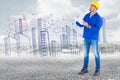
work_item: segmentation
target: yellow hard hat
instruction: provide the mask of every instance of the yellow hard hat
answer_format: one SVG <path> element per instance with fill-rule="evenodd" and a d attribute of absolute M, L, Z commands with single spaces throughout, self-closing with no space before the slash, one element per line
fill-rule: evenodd
<path fill-rule="evenodd" d="M 91 1 L 91 5 L 93 5 L 97 8 L 99 8 L 99 3 L 97 1 L 93 1 L 92 3 Z"/>

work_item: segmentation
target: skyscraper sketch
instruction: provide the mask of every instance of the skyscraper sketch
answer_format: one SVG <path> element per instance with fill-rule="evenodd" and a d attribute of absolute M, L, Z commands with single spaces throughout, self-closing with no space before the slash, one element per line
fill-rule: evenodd
<path fill-rule="evenodd" d="M 68 26 L 66 26 L 62 28 L 62 34 L 60 35 L 61 47 L 62 48 L 66 48 L 67 50 L 70 46 L 70 27 Z"/>
<path fill-rule="evenodd" d="M 10 42 L 9 37 L 11 36 L 9 36 L 4 39 L 5 49 L 5 54 L 6 56 L 10 56 L 11 54 Z"/>
<path fill-rule="evenodd" d="M 72 38 L 70 38 L 71 42 L 70 40 L 71 46 L 73 48 L 77 48 L 78 47 L 77 36 L 77 31 L 75 29 L 71 29 L 71 33 L 70 37 Z"/>
<path fill-rule="evenodd" d="M 37 47 L 36 36 L 36 28 L 32 28 L 31 30 L 32 34 L 32 47 L 34 56 L 38 55 L 37 54 L 37 50 L 36 52 Z"/>
<path fill-rule="evenodd" d="M 5 39 L 4 37 L 5 50 L 5 54 L 6 56 L 10 56 L 14 54 L 15 55 L 17 51 L 17 50 L 16 46 L 17 48 L 16 44 L 16 39 L 8 35 Z"/>
<path fill-rule="evenodd" d="M 106 20 L 103 16 L 102 18 L 103 22 L 102 29 L 103 33 L 102 31 L 103 39 L 103 43 L 106 43 L 107 41 L 106 36 L 107 38 L 106 33 Z"/>
<path fill-rule="evenodd" d="M 22 34 L 23 34 L 23 28 L 22 23 L 22 19 L 20 17 L 19 22 L 19 33 Z"/>
<path fill-rule="evenodd" d="M 20 47 L 20 38 L 19 33 L 15 33 L 17 34 L 14 34 L 14 36 L 16 40 L 17 51 L 17 55 L 20 55 L 21 54 Z"/>
<path fill-rule="evenodd" d="M 49 34 L 48 29 L 44 28 L 46 26 L 42 27 L 42 18 L 38 18 L 38 44 L 40 56 L 48 56 L 50 52 L 50 45 Z"/>
<path fill-rule="evenodd" d="M 50 56 L 56 56 L 57 54 L 57 42 L 54 40 L 51 41 L 51 47 L 50 45 L 51 49 L 50 47 L 51 52 Z"/>

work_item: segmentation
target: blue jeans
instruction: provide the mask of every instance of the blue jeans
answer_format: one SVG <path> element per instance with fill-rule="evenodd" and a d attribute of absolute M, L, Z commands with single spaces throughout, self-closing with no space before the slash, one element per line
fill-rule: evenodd
<path fill-rule="evenodd" d="M 100 70 L 100 58 L 98 50 L 98 40 L 84 39 L 84 47 L 85 51 L 84 58 L 84 62 L 83 69 L 87 69 L 88 67 L 89 59 L 89 55 L 90 47 L 92 44 L 93 52 L 95 57 L 96 67 L 95 68 L 96 70 Z"/>

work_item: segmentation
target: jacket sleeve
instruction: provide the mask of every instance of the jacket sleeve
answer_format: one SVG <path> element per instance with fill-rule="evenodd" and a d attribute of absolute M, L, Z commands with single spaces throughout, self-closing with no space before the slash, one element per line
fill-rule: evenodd
<path fill-rule="evenodd" d="M 97 32 L 95 33 L 99 32 L 100 29 L 103 23 L 103 21 L 101 17 L 99 18 L 98 18 L 95 26 L 89 25 L 91 26 L 90 30 L 93 32 Z"/>
<path fill-rule="evenodd" d="M 76 21 L 76 25 L 80 27 L 83 27 L 82 23 L 81 25 L 78 21 Z"/>

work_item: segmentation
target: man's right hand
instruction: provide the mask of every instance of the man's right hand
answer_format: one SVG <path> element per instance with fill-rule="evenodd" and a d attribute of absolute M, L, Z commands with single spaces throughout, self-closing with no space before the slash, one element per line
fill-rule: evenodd
<path fill-rule="evenodd" d="M 83 25 L 87 27 L 87 28 L 91 28 L 91 27 L 88 23 L 83 21 Z"/>

